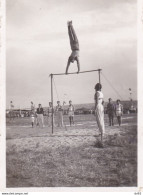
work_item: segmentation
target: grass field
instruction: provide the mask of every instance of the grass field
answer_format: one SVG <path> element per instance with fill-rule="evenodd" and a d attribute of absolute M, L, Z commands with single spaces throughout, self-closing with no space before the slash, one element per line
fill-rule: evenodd
<path fill-rule="evenodd" d="M 30 118 L 18 118 L 13 121 L 7 121 L 7 139 L 6 143 L 7 147 L 6 169 L 7 173 L 7 187 L 118 187 L 137 186 L 137 114 L 123 115 L 123 123 L 120 128 L 116 123 L 114 127 L 108 127 L 108 119 L 105 115 L 105 121 L 106 133 L 104 139 L 104 147 L 99 149 L 98 145 L 99 135 L 94 115 L 79 115 L 75 116 L 75 126 L 71 127 L 68 124 L 68 120 L 67 116 L 64 116 L 64 123 L 66 127 L 54 129 L 54 134 L 51 133 L 51 128 L 47 127 L 47 122 L 45 117 L 45 128 L 42 129 L 38 127 L 32 128 L 31 129 Z"/>

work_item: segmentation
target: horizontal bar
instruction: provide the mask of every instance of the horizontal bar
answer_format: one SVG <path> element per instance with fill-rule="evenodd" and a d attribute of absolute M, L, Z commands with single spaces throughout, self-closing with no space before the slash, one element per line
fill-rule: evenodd
<path fill-rule="evenodd" d="M 54 74 L 50 74 L 50 76 L 53 75 L 53 76 L 56 75 L 54 76 L 58 75 L 62 75 L 75 74 L 85 73 L 97 71 L 101 71 L 103 69 L 98 69 L 96 70 L 92 70 L 86 71 L 82 71 L 78 73 L 77 72 L 67 73 L 68 74 L 64 73 Z"/>

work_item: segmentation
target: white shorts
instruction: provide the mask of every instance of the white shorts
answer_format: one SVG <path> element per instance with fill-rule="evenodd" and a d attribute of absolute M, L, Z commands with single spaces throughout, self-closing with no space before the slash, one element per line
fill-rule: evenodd
<path fill-rule="evenodd" d="M 73 117 L 74 116 L 74 112 L 73 111 L 69 111 L 68 115 L 69 117 L 72 116 Z"/>
<path fill-rule="evenodd" d="M 31 118 L 31 122 L 35 123 L 34 122 L 35 118 L 33 115 Z"/>
<path fill-rule="evenodd" d="M 116 111 L 116 116 L 122 116 L 122 112 L 120 111 Z"/>
<path fill-rule="evenodd" d="M 75 50 L 73 51 L 72 52 L 70 56 L 73 58 L 78 57 L 79 57 L 79 50 Z"/>

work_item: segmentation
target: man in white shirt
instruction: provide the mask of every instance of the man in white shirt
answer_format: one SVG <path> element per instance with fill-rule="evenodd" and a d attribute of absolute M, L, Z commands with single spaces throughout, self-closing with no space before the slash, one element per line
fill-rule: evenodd
<path fill-rule="evenodd" d="M 122 121 L 123 109 L 123 105 L 121 104 L 119 98 L 116 102 L 115 109 L 115 114 L 116 114 L 119 126 L 121 126 Z"/>

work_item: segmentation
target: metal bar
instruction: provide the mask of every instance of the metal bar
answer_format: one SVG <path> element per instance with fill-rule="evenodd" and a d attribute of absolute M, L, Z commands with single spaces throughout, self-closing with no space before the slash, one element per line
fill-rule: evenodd
<path fill-rule="evenodd" d="M 54 126 L 53 122 L 54 120 L 53 119 L 54 115 L 53 111 L 54 113 L 53 104 L 53 74 L 49 75 L 51 76 L 51 95 L 52 109 L 52 133 L 53 135 Z"/>
<path fill-rule="evenodd" d="M 96 69 L 96 70 L 82 71 L 78 73 L 76 72 L 66 74 L 66 73 L 52 74 L 48 75 L 51 76 L 51 95 L 52 109 L 52 133 L 53 135 L 54 127 L 54 123 L 53 125 L 54 121 L 54 115 L 53 100 L 53 76 L 63 75 L 74 74 L 86 73 L 98 71 L 99 75 L 99 84 L 101 82 L 100 77 L 100 71 L 103 69 Z"/>
<path fill-rule="evenodd" d="M 101 85 L 101 80 L 100 73 L 101 69 L 98 69 L 99 78 L 99 82 Z"/>
<path fill-rule="evenodd" d="M 85 73 L 97 71 L 99 72 L 103 69 L 99 69 L 95 70 L 91 70 L 87 71 L 82 71 L 78 73 L 77 72 L 67 73 L 68 74 L 65 73 L 53 74 L 51 74 L 56 76 L 57 75 L 62 75 L 75 74 Z"/>

